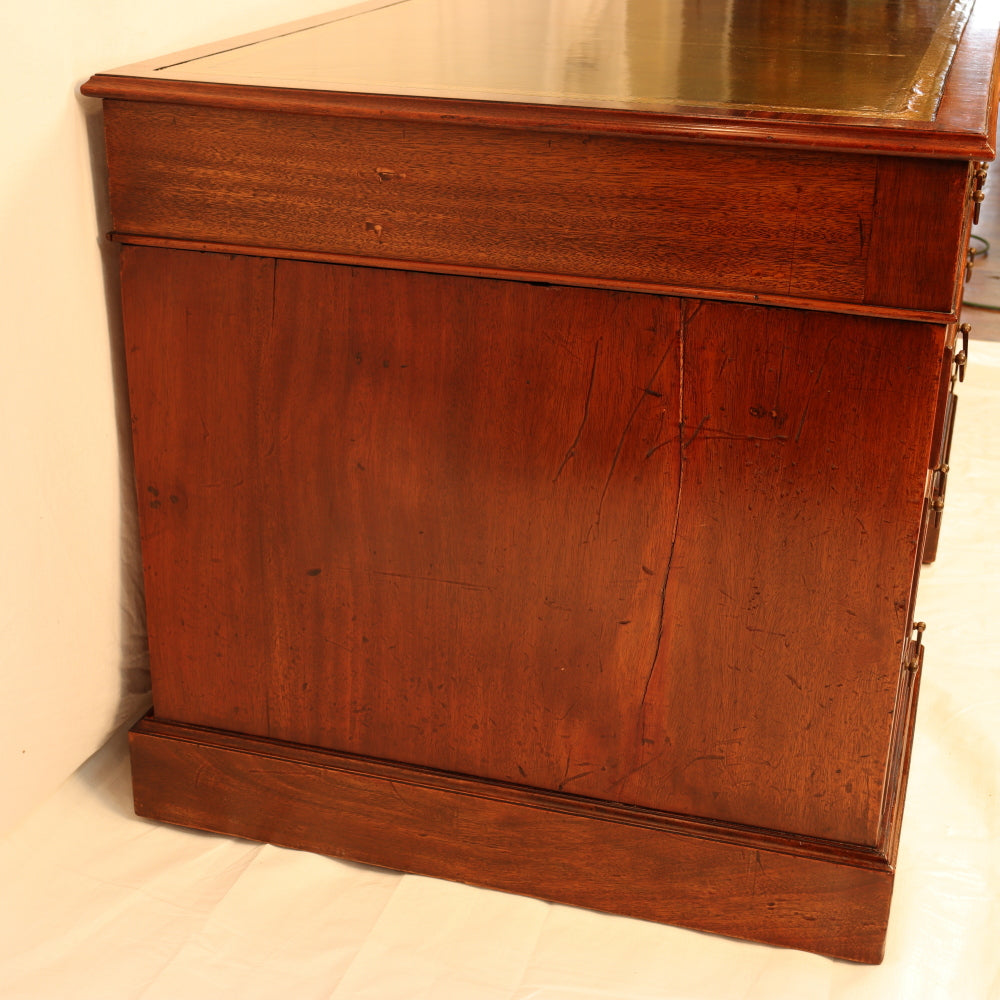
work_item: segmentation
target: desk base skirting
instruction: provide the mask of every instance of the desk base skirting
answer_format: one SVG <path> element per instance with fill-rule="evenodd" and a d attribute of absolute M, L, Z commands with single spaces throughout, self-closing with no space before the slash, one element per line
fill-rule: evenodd
<path fill-rule="evenodd" d="M 159 821 L 528 896 L 873 964 L 882 960 L 892 886 L 895 836 L 889 832 L 890 858 L 875 850 L 702 821 L 619 805 L 163 721 L 150 716 L 138 722 L 130 735 L 136 813 Z M 896 773 L 904 783 L 911 726 L 906 724 Z M 912 720 L 916 687 L 913 683 L 906 718 Z M 890 831 L 898 830 L 899 810 L 894 808 Z"/>

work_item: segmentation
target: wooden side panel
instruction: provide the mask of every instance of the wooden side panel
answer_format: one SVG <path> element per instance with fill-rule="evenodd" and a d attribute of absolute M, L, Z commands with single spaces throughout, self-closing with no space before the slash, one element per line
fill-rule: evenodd
<path fill-rule="evenodd" d="M 590 777 L 590 788 L 606 789 L 616 745 L 633 732 L 632 717 L 660 617 L 662 567 L 668 559 L 676 493 L 676 451 L 654 448 L 678 392 L 678 301 L 655 297 L 276 261 L 273 326 L 229 325 L 212 289 L 243 278 L 269 297 L 273 276 L 219 256 L 125 248 L 125 283 L 145 560 L 158 570 L 146 588 L 160 716 L 558 789 Z"/>
<path fill-rule="evenodd" d="M 641 711 L 641 740 L 621 792 L 628 802 L 667 802 L 673 811 L 793 830 L 860 844 L 877 844 L 903 649 L 909 633 L 909 600 L 915 574 L 944 328 L 706 302 L 689 315 L 682 331 L 684 363 L 681 427 L 667 446 L 679 451 L 681 465 L 675 547 L 664 578 L 665 598 L 660 640 L 649 667 Z"/>
<path fill-rule="evenodd" d="M 872 846 L 877 845 L 944 329 L 623 293 L 126 247 L 125 302 L 157 714 L 161 717 L 674 812 Z"/>
<path fill-rule="evenodd" d="M 248 518 L 257 496 L 249 476 L 248 455 L 262 443 L 252 436 L 258 425 L 230 383 L 243 384 L 256 372 L 256 346 L 266 340 L 272 323 L 274 262 L 265 258 L 184 254 L 148 256 L 124 247 L 121 259 L 125 341 L 154 701 L 186 707 L 187 714 L 223 712 L 235 729 L 266 717 L 268 697 L 246 640 L 251 617 L 242 598 L 260 593 L 260 562 L 248 564 L 234 554 L 233 533 L 256 530 Z M 225 648 L 241 649 L 245 659 L 237 675 L 226 671 Z M 256 508 L 253 523 L 268 515 L 265 507 Z"/>
<path fill-rule="evenodd" d="M 131 735 L 136 812 L 165 821 L 576 905 L 870 963 L 881 962 L 892 887 L 891 871 L 746 843 L 695 836 L 648 817 L 602 814 L 598 808 L 560 796 L 523 795 L 478 781 L 457 781 L 398 768 L 360 767 L 330 755 L 144 721 Z"/>
<path fill-rule="evenodd" d="M 105 110 L 114 228 L 121 233 L 456 265 L 859 303 L 863 301 L 874 194 L 875 158 L 668 141 L 314 116 L 200 107 L 106 101 Z"/>

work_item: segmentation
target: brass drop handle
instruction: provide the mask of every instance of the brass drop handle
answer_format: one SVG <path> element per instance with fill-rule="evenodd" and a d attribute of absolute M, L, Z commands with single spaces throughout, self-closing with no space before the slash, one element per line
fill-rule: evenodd
<path fill-rule="evenodd" d="M 985 193 L 981 190 L 975 190 L 972 196 L 974 202 L 973 225 L 977 225 L 980 221 L 981 209 L 982 204 L 985 199 Z"/>
<path fill-rule="evenodd" d="M 985 193 L 983 189 L 987 176 L 987 165 L 981 162 L 976 164 L 977 168 L 973 175 L 973 188 L 972 199 L 974 203 L 973 221 L 973 225 L 979 224 L 980 219 L 981 206 L 985 198 Z"/>
<path fill-rule="evenodd" d="M 970 246 L 967 251 L 964 280 L 967 284 L 971 279 L 972 273 L 975 262 L 976 254 L 976 250 Z"/>
<path fill-rule="evenodd" d="M 910 654 L 905 665 L 908 670 L 915 671 L 919 665 L 923 634 L 927 627 L 925 622 L 920 621 L 913 623 L 913 628 L 917 633 L 916 638 L 912 643 L 910 650 Z"/>
<path fill-rule="evenodd" d="M 971 324 L 967 323 L 962 323 L 959 327 L 959 331 L 962 336 L 962 349 L 955 355 L 954 360 L 959 382 L 964 382 L 965 374 L 968 358 L 969 340 L 969 336 L 971 332 Z"/>

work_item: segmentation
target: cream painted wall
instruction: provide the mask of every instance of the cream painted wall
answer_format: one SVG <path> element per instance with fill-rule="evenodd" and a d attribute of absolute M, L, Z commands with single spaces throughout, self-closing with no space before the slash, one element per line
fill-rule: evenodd
<path fill-rule="evenodd" d="M 136 614 L 139 570 L 131 521 L 131 483 L 122 480 L 115 399 L 117 325 L 105 299 L 104 261 L 113 268 L 113 251 L 99 239 L 106 223 L 95 201 L 87 127 L 99 128 L 100 103 L 80 97 L 77 88 L 92 72 L 343 6 L 344 0 L 110 0 L 41 0 L 19 5 L 7 0 L 0 15 L 0 71 L 3 81 L 0 211 L 4 248 L 0 279 L 0 758 L 0 832 L 8 828 L 45 797 L 106 739 L 114 728 L 142 710 L 147 701 L 141 621 Z"/>

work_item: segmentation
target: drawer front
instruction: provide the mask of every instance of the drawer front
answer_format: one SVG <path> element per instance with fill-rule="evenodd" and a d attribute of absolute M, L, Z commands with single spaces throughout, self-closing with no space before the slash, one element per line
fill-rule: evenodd
<path fill-rule="evenodd" d="M 962 224 L 967 204 L 967 164 L 755 148 L 652 139 L 358 119 L 109 100 L 105 102 L 113 224 L 118 234 L 233 245 L 241 248 L 329 255 L 387 263 L 547 276 L 579 283 L 610 283 L 692 291 L 723 298 L 807 301 L 951 312 L 956 294 Z"/>

